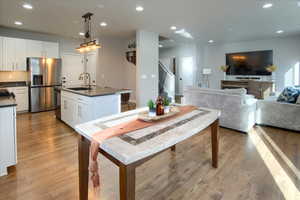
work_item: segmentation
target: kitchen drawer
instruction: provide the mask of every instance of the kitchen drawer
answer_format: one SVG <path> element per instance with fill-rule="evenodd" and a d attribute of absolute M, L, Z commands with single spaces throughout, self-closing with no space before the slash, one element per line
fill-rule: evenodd
<path fill-rule="evenodd" d="M 10 88 L 6 88 L 9 92 L 13 92 L 15 95 L 15 97 L 17 105 L 17 111 L 20 112 L 24 111 L 28 111 L 28 98 L 29 100 L 28 93 L 28 87 L 8 87 Z"/>
<path fill-rule="evenodd" d="M 17 162 L 17 157 L 16 126 L 16 114 L 15 107 L 3 107 L 5 108 L 0 108 L 0 159 L 0 167 L 5 168 L 5 173 L 6 171 L 6 167 L 8 167 L 16 164 Z M 4 175 L 2 171 L 0 175 Z"/>
<path fill-rule="evenodd" d="M 94 100 L 90 97 L 85 96 L 76 94 L 71 92 L 66 91 L 62 91 L 61 95 L 64 96 L 65 96 L 72 99 L 77 101 L 89 103 L 93 101 Z"/>
<path fill-rule="evenodd" d="M 11 92 L 20 92 L 27 93 L 28 91 L 28 87 L 7 87 L 6 89 L 10 91 Z"/>

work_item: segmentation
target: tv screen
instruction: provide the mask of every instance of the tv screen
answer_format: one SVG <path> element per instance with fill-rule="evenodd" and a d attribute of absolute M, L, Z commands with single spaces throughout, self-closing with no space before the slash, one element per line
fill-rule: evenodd
<path fill-rule="evenodd" d="M 273 51 L 271 50 L 267 50 L 265 51 L 244 52 L 238 53 L 234 53 L 226 54 L 226 63 L 229 67 L 226 73 L 228 75 L 271 75 L 271 72 L 266 71 L 266 67 L 270 65 L 273 65 Z"/>

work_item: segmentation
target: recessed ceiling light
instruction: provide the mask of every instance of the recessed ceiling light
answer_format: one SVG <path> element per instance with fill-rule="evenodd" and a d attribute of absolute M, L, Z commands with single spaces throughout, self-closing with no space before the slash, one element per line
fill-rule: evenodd
<path fill-rule="evenodd" d="M 210 40 L 207 42 L 211 43 L 214 43 L 214 40 Z"/>
<path fill-rule="evenodd" d="M 164 46 L 161 44 L 159 44 L 159 48 L 162 48 Z"/>
<path fill-rule="evenodd" d="M 19 26 L 22 25 L 23 25 L 23 23 L 19 21 L 15 21 L 14 24 Z"/>
<path fill-rule="evenodd" d="M 178 28 L 175 26 L 171 26 L 170 29 L 172 30 L 176 30 Z"/>
<path fill-rule="evenodd" d="M 300 1 L 298 1 L 297 4 L 298 7 L 300 7 Z"/>
<path fill-rule="evenodd" d="M 136 6 L 136 11 L 141 12 L 145 9 L 141 6 Z"/>
<path fill-rule="evenodd" d="M 101 21 L 100 26 L 104 27 L 108 25 L 107 24 L 106 22 L 102 22 Z"/>
<path fill-rule="evenodd" d="M 281 34 L 285 31 L 281 30 L 276 31 L 277 34 Z"/>
<path fill-rule="evenodd" d="M 81 36 L 82 36 L 86 35 L 82 32 L 79 32 L 80 37 Z"/>
<path fill-rule="evenodd" d="M 21 6 L 26 9 L 31 10 L 33 9 L 33 6 L 32 5 L 28 3 L 25 3 Z"/>
<path fill-rule="evenodd" d="M 269 8 L 270 8 L 274 5 L 271 3 L 265 3 L 262 7 L 262 8 L 266 9 Z"/>

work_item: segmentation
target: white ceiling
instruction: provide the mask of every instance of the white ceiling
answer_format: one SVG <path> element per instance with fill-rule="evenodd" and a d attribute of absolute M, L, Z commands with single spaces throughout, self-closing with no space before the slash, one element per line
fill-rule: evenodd
<path fill-rule="evenodd" d="M 74 37 L 78 37 L 78 32 L 82 31 L 82 21 L 81 16 L 87 12 L 91 12 L 95 14 L 93 21 L 93 29 L 97 35 L 116 36 L 125 38 L 132 37 L 136 29 L 143 29 L 159 33 L 164 36 L 180 41 L 181 36 L 176 35 L 170 30 L 170 26 L 174 25 L 179 28 L 183 28 L 193 35 L 194 39 L 203 42 L 207 42 L 210 38 L 217 42 L 239 41 L 246 40 L 261 39 L 279 36 L 275 32 L 280 29 L 285 31 L 281 36 L 290 35 L 296 35 L 300 34 L 300 8 L 297 4 L 297 0 L 270 0 L 274 6 L 269 9 L 262 9 L 262 5 L 267 2 L 263 0 L 150 0 L 139 1 L 133 0 L 24 0 L 34 6 L 34 10 L 26 10 L 21 6 L 24 1 L 18 0 L 0 0 L 0 25 L 34 31 Z M 140 13 L 136 12 L 135 8 L 137 4 L 144 6 L 144 11 Z M 22 26 L 13 25 L 16 20 L 24 22 Z M 103 21 L 107 22 L 108 26 L 104 28 L 98 25 Z"/>

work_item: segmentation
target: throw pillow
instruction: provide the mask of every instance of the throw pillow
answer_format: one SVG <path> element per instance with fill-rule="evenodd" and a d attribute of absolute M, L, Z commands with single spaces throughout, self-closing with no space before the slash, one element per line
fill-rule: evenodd
<path fill-rule="evenodd" d="M 296 103 L 297 100 L 300 94 L 300 89 L 295 87 L 286 87 L 283 91 L 279 96 L 277 100 L 277 101 L 282 102 L 292 103 Z"/>

